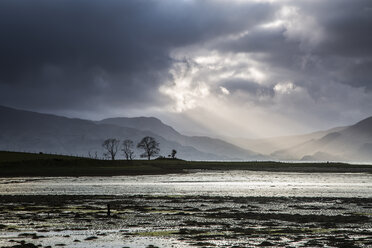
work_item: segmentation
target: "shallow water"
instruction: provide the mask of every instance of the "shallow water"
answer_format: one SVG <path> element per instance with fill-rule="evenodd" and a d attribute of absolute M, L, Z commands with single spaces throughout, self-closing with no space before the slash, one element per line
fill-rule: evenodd
<path fill-rule="evenodd" d="M 283 196 L 290 197 L 294 196 L 301 197 L 360 197 L 367 198 L 372 197 L 372 174 L 356 173 L 299 173 L 236 171 L 220 172 L 201 171 L 184 174 L 154 175 L 136 176 L 98 177 L 74 177 L 52 178 L 0 178 L 0 195 L 21 195 L 25 194 L 38 195 L 149 195 L 200 195 L 223 196 Z"/>
<path fill-rule="evenodd" d="M 268 243 L 273 247 L 372 247 L 372 200 L 365 198 L 261 197 L 176 196 L 150 196 L 146 195 L 130 196 L 93 196 L 51 195 L 7 196 L 1 195 L 0 200 L 0 247 L 10 247 L 25 242 L 44 247 L 50 246 L 55 247 L 60 246 L 72 248 L 79 247 L 106 247 L 110 248 L 129 247 L 133 248 L 156 247 L 262 247 Z M 112 207 L 111 216 L 107 215 L 106 207 L 109 202 Z"/>

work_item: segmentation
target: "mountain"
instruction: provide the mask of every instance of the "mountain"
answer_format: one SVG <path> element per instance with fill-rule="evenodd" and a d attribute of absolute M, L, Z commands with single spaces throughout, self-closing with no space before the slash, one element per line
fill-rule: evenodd
<path fill-rule="evenodd" d="M 287 149 L 297 146 L 306 142 L 310 140 L 313 140 L 321 138 L 330 133 L 335 132 L 339 132 L 347 127 L 337 127 L 327 130 L 314 132 L 306 134 L 298 135 L 284 136 L 268 138 L 258 139 L 254 139 L 234 138 L 230 137 L 224 138 L 226 141 L 243 148 L 251 150 L 258 153 L 265 154 L 270 154 L 278 150 Z"/>
<path fill-rule="evenodd" d="M 136 128 L 143 131 L 150 131 L 159 135 L 170 141 L 176 142 L 182 145 L 193 147 L 200 151 L 207 153 L 219 154 L 225 157 L 226 160 L 232 159 L 235 160 L 260 160 L 267 159 L 268 157 L 237 146 L 220 139 L 216 139 L 204 136 L 186 136 L 181 134 L 171 127 L 165 124 L 158 119 L 151 117 L 144 117 L 126 118 L 120 117 L 122 118 L 115 118 L 105 119 L 96 123 L 104 124 L 108 124 L 126 127 Z"/>
<path fill-rule="evenodd" d="M 144 136 L 152 136 L 160 143 L 161 155 L 166 156 L 174 149 L 178 151 L 177 156 L 182 159 L 195 160 L 260 160 L 275 159 L 279 160 L 336 161 L 349 161 L 372 162 L 372 117 L 368 118 L 348 127 L 340 127 L 318 132 L 302 135 L 272 138 L 258 140 L 236 139 L 221 140 L 204 136 L 184 136 L 158 119 L 152 117 L 118 118 L 111 118 L 96 122 L 88 120 L 70 118 L 48 114 L 44 114 L 28 111 L 19 110 L 0 106 L 0 150 L 38 152 L 67 154 L 87 156 L 89 154 L 101 156 L 103 152 L 101 145 L 106 138 L 131 139 L 137 144 Z M 136 151 L 137 157 L 140 151 Z"/>
<path fill-rule="evenodd" d="M 337 131 L 331 132 L 318 139 L 312 139 L 298 145 L 289 148 L 276 151 L 271 154 L 273 156 L 280 159 L 287 158 L 287 159 L 306 160 L 338 160 L 347 161 L 368 162 L 372 161 L 372 116 L 353 125 Z"/>
<path fill-rule="evenodd" d="M 38 152 L 67 154 L 87 156 L 88 153 L 101 155 L 103 151 L 101 145 L 104 140 L 108 138 L 131 139 L 136 143 L 145 136 L 152 136 L 160 143 L 161 155 L 167 156 L 173 148 L 178 151 L 177 156 L 184 159 L 195 160 L 219 160 L 242 159 L 249 159 L 250 154 L 254 154 L 229 144 L 225 142 L 224 144 L 229 154 L 209 149 L 200 150 L 195 147 L 185 144 L 178 143 L 173 139 L 167 139 L 159 134 L 172 136 L 172 133 L 178 137 L 183 137 L 172 128 L 161 123 L 160 120 L 153 118 L 140 118 L 133 120 L 131 125 L 124 126 L 107 123 L 99 123 L 88 120 L 70 118 L 21 110 L 0 106 L 0 114 L 1 118 L 0 127 L 0 150 Z M 221 147 L 219 141 L 215 141 L 217 147 Z M 155 127 L 158 123 L 160 130 Z"/>
<path fill-rule="evenodd" d="M 307 155 L 302 158 L 301 161 L 342 161 L 343 159 L 344 158 L 340 157 L 327 153 L 321 152 L 316 152 L 315 154 L 311 155 Z"/>
<path fill-rule="evenodd" d="M 107 124 L 119 126 L 132 128 L 145 131 L 149 131 L 156 134 L 161 136 L 169 140 L 173 140 L 181 135 L 181 134 L 171 127 L 165 124 L 160 120 L 156 118 L 152 117 L 131 117 L 133 118 L 125 117 L 120 117 L 116 118 L 110 118 L 106 119 L 96 122 L 98 124 Z"/>

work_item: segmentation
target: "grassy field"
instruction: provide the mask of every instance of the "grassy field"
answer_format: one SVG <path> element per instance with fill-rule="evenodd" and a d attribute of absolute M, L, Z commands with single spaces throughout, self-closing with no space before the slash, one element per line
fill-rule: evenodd
<path fill-rule="evenodd" d="M 73 159 L 77 159 L 77 157 L 72 156 L 58 155 L 52 154 L 34 153 L 18 152 L 0 151 L 0 163 L 7 162 L 16 162 L 23 161 L 36 160 L 61 159 L 66 160 Z"/>
<path fill-rule="evenodd" d="M 182 173 L 187 173 L 188 170 L 242 170 L 263 171 L 286 172 L 304 172 L 309 173 L 313 172 L 358 173 L 372 173 L 372 165 L 361 165 L 342 163 L 289 163 L 266 161 L 234 162 L 210 162 L 194 161 L 172 160 L 136 160 L 132 161 L 120 160 L 111 161 L 58 155 L 11 152 L 0 152 L 0 177 L 7 177 L 32 176 L 105 176 L 128 175 L 155 174 Z"/>

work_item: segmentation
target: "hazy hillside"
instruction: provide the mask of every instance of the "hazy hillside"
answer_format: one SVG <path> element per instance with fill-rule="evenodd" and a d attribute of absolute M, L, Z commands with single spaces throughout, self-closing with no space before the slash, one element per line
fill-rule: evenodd
<path fill-rule="evenodd" d="M 252 151 L 264 154 L 270 154 L 278 150 L 287 149 L 304 143 L 308 141 L 321 138 L 326 135 L 333 132 L 337 132 L 342 130 L 347 127 L 337 127 L 328 130 L 320 131 L 315 132 L 306 134 L 299 135 L 285 136 L 260 139 L 258 139 L 230 138 L 232 137 L 225 138 L 225 140 L 231 143 L 246 149 L 252 150 Z"/>
<path fill-rule="evenodd" d="M 165 124 L 160 120 L 156 118 L 152 117 L 131 117 L 133 118 L 125 117 L 120 117 L 116 118 L 112 118 L 104 119 L 95 123 L 102 124 L 111 124 L 124 127 L 134 128 L 140 130 L 147 131 L 151 131 L 151 132 L 161 136 L 166 139 L 173 140 L 177 137 L 182 135 L 172 128 L 172 127 Z"/>
<path fill-rule="evenodd" d="M 100 157 L 103 151 L 101 145 L 104 139 L 112 137 L 118 138 L 122 140 L 127 138 L 132 139 L 136 144 L 143 137 L 149 135 L 155 137 L 160 144 L 161 151 L 161 155 L 167 156 L 173 148 L 178 151 L 177 156 L 181 158 L 195 160 L 218 160 L 241 159 L 248 159 L 248 156 L 242 157 L 233 157 L 222 153 L 201 151 L 194 147 L 182 144 L 162 137 L 156 132 L 152 132 L 148 131 L 144 128 L 141 130 L 134 128 L 108 124 L 103 123 L 99 124 L 88 120 L 74 119 L 52 115 L 19 110 L 0 106 L 0 113 L 2 120 L 0 123 L 0 150 L 40 152 L 80 155 L 86 156 L 90 152 L 93 156 L 96 152 Z M 151 122 L 145 125 L 154 126 Z M 152 120 L 160 121 L 154 118 L 149 118 Z M 141 152 L 137 150 L 137 155 Z"/>
<path fill-rule="evenodd" d="M 357 161 L 372 161 L 372 117 L 371 117 L 361 121 L 356 124 L 338 131 L 329 133 L 322 137 L 317 139 L 313 139 L 296 146 L 286 149 L 275 151 L 272 155 L 277 158 L 282 159 L 286 158 L 289 159 L 318 160 L 334 160 Z"/>
<path fill-rule="evenodd" d="M 115 118 L 105 119 L 97 123 L 103 123 L 117 125 L 124 127 L 130 127 L 145 131 L 150 131 L 159 135 L 163 137 L 168 140 L 173 141 L 185 146 L 190 146 L 195 148 L 200 151 L 207 153 L 212 153 L 221 155 L 231 159 L 256 160 L 267 159 L 269 156 L 264 156 L 256 153 L 252 151 L 245 149 L 229 143 L 225 141 L 204 136 L 186 136 L 179 133 L 171 127 L 163 123 L 158 119 L 151 117 L 139 117 L 135 118 Z"/>
<path fill-rule="evenodd" d="M 184 136 L 171 127 L 152 117 L 122 118 L 113 118 L 95 122 L 87 120 L 75 119 L 52 115 L 19 110 L 0 106 L 0 115 L 2 120 L 0 124 L 0 150 L 40 152 L 87 156 L 88 154 L 102 156 L 103 150 L 101 146 L 103 140 L 113 137 L 123 140 L 128 138 L 137 143 L 145 136 L 154 136 L 160 144 L 161 155 L 166 156 L 174 149 L 178 151 L 177 156 L 184 159 L 195 160 L 263 160 L 267 159 L 290 160 L 372 161 L 372 117 L 348 127 L 341 127 L 303 135 L 257 140 L 233 139 L 234 145 L 220 139 L 216 139 L 203 136 Z M 260 152 L 267 155 L 261 155 L 251 150 Z M 137 159 L 141 151 L 136 151 Z"/>

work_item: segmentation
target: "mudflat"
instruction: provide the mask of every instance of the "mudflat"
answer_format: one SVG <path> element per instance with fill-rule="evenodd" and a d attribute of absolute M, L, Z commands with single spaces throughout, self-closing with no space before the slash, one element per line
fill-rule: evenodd
<path fill-rule="evenodd" d="M 241 197 L 219 196 L 145 195 L 120 196 L 106 195 L 24 195 L 12 196 L 0 195 L 0 247 L 172 247 L 262 247 L 266 246 L 281 247 L 372 247 L 372 198 L 299 197 Z"/>

